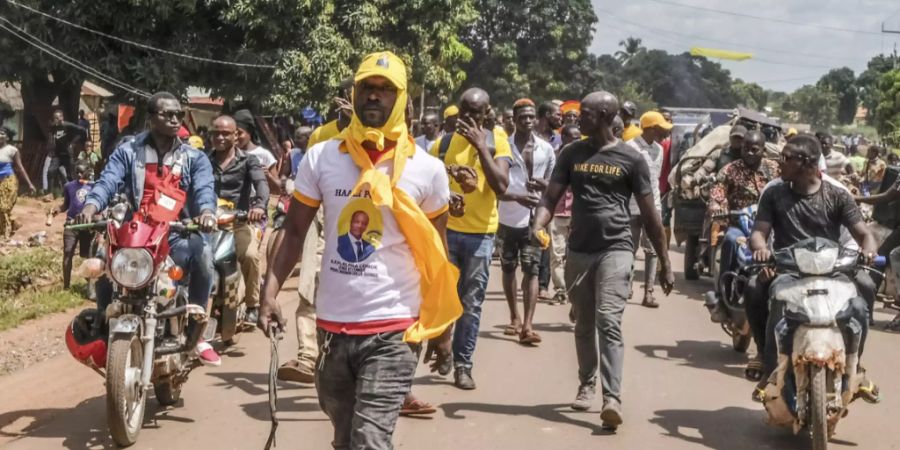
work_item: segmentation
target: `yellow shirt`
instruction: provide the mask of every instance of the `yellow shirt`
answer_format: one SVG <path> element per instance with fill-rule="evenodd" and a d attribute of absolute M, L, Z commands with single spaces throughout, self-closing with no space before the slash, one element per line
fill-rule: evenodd
<path fill-rule="evenodd" d="M 329 140 L 337 136 L 340 132 L 337 125 L 337 120 L 333 120 L 315 129 L 311 134 L 307 145 L 307 149 L 311 148 L 316 144 Z"/>
<path fill-rule="evenodd" d="M 486 181 L 485 175 L 477 151 L 463 136 L 454 133 L 442 137 L 431 146 L 430 153 L 434 156 L 438 157 L 442 140 L 451 137 L 451 141 L 443 162 L 448 165 L 455 164 L 473 167 L 477 174 L 477 189 L 469 194 L 464 194 L 458 183 L 450 176 L 450 190 L 464 195 L 465 211 L 463 217 L 455 217 L 451 215 L 448 222 L 448 229 L 459 232 L 484 234 L 495 233 L 498 227 L 497 195 Z M 498 133 L 497 129 L 493 130 L 496 149 L 493 159 L 507 158 L 511 160 L 512 156 L 508 139 L 503 132 Z"/>
<path fill-rule="evenodd" d="M 638 126 L 633 124 L 629 124 L 623 131 L 622 141 L 626 142 L 631 140 L 641 135 L 643 130 Z"/>

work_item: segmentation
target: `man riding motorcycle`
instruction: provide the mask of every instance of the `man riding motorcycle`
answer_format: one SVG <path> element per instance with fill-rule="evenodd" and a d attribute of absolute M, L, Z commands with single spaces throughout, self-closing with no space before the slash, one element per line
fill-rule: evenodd
<path fill-rule="evenodd" d="M 715 148 L 705 159 L 701 167 L 696 170 L 694 174 L 688 175 L 684 175 L 682 179 L 682 184 L 686 186 L 691 186 L 695 183 L 702 183 L 705 178 L 709 176 L 714 176 L 720 172 L 724 167 L 730 163 L 741 159 L 742 151 L 744 143 L 744 137 L 748 132 L 747 128 L 742 125 L 734 125 L 729 134 L 729 143 L 727 147 L 723 145 Z"/>
<path fill-rule="evenodd" d="M 245 288 L 244 301 L 247 307 L 247 322 L 255 323 L 258 317 L 260 268 L 259 231 L 254 224 L 265 218 L 269 188 L 264 170 L 257 158 L 238 149 L 236 145 L 237 125 L 232 117 L 224 115 L 213 120 L 210 136 L 214 152 L 210 155 L 215 181 L 215 191 L 219 199 L 230 201 L 239 211 L 248 211 L 247 222 L 235 225 L 233 230 L 237 255 L 244 280 Z"/>
<path fill-rule="evenodd" d="M 215 209 L 217 201 L 211 164 L 206 155 L 178 139 L 177 135 L 185 114 L 178 99 L 170 93 L 160 91 L 148 100 L 149 131 L 139 134 L 132 140 L 121 143 L 110 156 L 107 164 L 86 200 L 84 209 L 75 219 L 76 223 L 89 223 L 99 211 L 103 210 L 117 193 L 125 193 L 133 212 L 147 211 L 151 208 L 169 208 L 169 201 L 159 201 L 161 192 L 168 189 L 176 182 L 185 199 L 181 211 L 171 211 L 182 217 L 193 217 L 203 233 L 207 233 L 216 227 Z M 170 258 L 189 275 L 188 302 L 207 308 L 213 276 L 212 256 L 205 234 L 180 235 L 174 233 L 169 236 Z M 105 276 L 97 282 L 97 309 L 103 313 L 112 300 L 112 285 Z M 201 340 L 195 349 L 201 363 L 208 365 L 221 365 L 221 359 L 209 344 Z M 182 164 L 180 177 L 171 175 L 170 170 L 176 160 Z"/>
<path fill-rule="evenodd" d="M 871 263 L 877 248 L 875 240 L 862 219 L 862 215 L 849 193 L 822 180 L 817 164 L 822 153 L 821 146 L 814 136 L 803 134 L 792 138 L 783 149 L 781 157 L 781 176 L 785 183 L 770 187 L 762 195 L 750 241 L 754 262 L 768 265 L 772 254 L 767 241 L 774 231 L 774 249 L 779 250 L 812 237 L 822 237 L 836 242 L 840 241 L 841 225 L 845 226 L 859 244 L 867 264 Z M 776 368 L 778 351 L 774 328 L 783 316 L 785 307 L 783 302 L 771 300 L 781 284 L 791 281 L 793 274 L 777 274 L 770 268 L 765 268 L 753 279 L 745 292 L 745 306 L 752 333 L 763 356 L 763 375 L 753 394 L 754 401 L 762 401 L 768 377 Z M 852 314 L 862 326 L 859 355 L 862 355 L 868 326 L 868 311 L 864 300 L 857 298 L 851 301 Z M 878 390 L 869 380 L 861 384 L 860 392 L 864 399 L 873 402 L 878 400 Z M 871 279 L 865 271 L 858 271 L 853 281 L 858 285 L 871 284 Z"/>
<path fill-rule="evenodd" d="M 766 139 L 762 131 L 754 130 L 747 133 L 743 138 L 743 145 L 741 159 L 730 163 L 723 168 L 710 192 L 710 200 L 708 206 L 708 216 L 712 217 L 717 214 L 740 210 L 757 203 L 765 186 L 772 180 L 779 176 L 780 170 L 776 161 L 764 159 Z M 720 274 L 735 270 L 737 265 L 738 238 L 744 237 L 744 231 L 736 224 L 736 219 L 732 219 L 721 245 L 721 267 Z"/>

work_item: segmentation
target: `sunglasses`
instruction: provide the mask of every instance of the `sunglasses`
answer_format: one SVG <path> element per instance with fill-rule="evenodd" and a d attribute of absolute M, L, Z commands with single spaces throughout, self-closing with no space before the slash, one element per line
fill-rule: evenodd
<path fill-rule="evenodd" d="M 788 162 L 796 160 L 797 161 L 804 162 L 808 160 L 807 156 L 801 155 L 790 155 L 782 153 L 781 156 L 781 161 L 784 162 Z"/>
<path fill-rule="evenodd" d="M 166 111 L 157 111 L 156 114 L 165 119 L 169 120 L 176 119 L 181 120 L 185 117 L 186 113 L 182 110 L 170 110 Z"/>

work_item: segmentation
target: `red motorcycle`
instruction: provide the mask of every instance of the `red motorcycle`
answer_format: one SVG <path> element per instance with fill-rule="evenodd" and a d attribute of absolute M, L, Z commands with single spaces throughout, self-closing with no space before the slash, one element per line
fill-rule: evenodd
<path fill-rule="evenodd" d="M 184 269 L 176 265 L 169 256 L 169 233 L 192 233 L 198 230 L 198 225 L 182 222 L 152 222 L 137 213 L 128 221 L 129 203 L 121 201 L 111 208 L 108 219 L 89 224 L 66 226 L 70 229 L 94 229 L 106 232 L 106 248 L 99 251 L 106 259 L 93 258 L 82 265 L 82 273 L 93 280 L 105 274 L 113 285 L 112 301 L 103 314 L 80 314 L 66 334 L 67 343 L 75 356 L 102 374 L 105 367 L 106 386 L 107 422 L 114 441 L 121 446 L 129 446 L 135 443 L 143 423 L 147 393 L 152 388 L 159 403 L 165 406 L 174 405 L 180 397 L 181 389 L 189 374 L 199 363 L 192 352 L 206 329 L 207 313 L 203 307 L 188 303 L 186 285 L 178 283 L 185 275 Z M 108 325 L 108 337 L 84 346 L 85 335 L 101 336 L 104 323 Z"/>

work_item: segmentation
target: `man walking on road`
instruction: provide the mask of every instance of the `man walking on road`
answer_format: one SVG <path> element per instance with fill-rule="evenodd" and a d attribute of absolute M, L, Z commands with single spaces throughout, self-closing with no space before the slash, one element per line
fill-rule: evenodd
<path fill-rule="evenodd" d="M 555 291 L 553 303 L 563 304 L 567 302 L 567 289 L 565 284 L 564 269 L 567 250 L 567 241 L 569 234 L 573 197 L 571 189 L 567 189 L 563 197 L 558 203 L 554 211 L 554 216 L 550 224 L 551 244 L 551 273 Z M 556 159 L 558 160 L 562 151 L 568 144 L 581 140 L 582 136 L 577 125 L 565 125 L 561 131 L 562 146 L 556 152 Z"/>
<path fill-rule="evenodd" d="M 663 161 L 663 151 L 661 142 L 668 137 L 673 125 L 664 119 L 661 113 L 652 111 L 642 115 L 640 119 L 642 134 L 626 143 L 643 155 L 650 169 L 651 181 L 655 208 L 661 213 L 662 209 L 658 181 Z M 653 297 L 654 288 L 653 286 L 657 268 L 657 257 L 644 230 L 644 223 L 635 197 L 633 196 L 629 206 L 631 214 L 631 232 L 635 252 L 639 245 L 643 247 L 645 264 L 643 286 L 644 293 L 642 305 L 649 308 L 658 308 L 659 305 Z"/>
<path fill-rule="evenodd" d="M 500 254 L 504 292 L 510 309 L 510 323 L 504 331 L 505 335 L 518 335 L 520 344 L 537 344 L 541 342 L 540 336 L 533 331 L 532 323 L 538 296 L 538 275 L 542 249 L 532 241 L 529 232 L 534 208 L 538 205 L 541 195 L 546 188 L 555 160 L 554 150 L 549 143 L 534 134 L 536 115 L 534 103 L 529 99 L 519 99 L 513 107 L 517 130 L 509 140 L 512 152 L 512 162 L 509 172 L 509 185 L 506 192 L 500 196 L 498 237 L 501 244 Z M 522 291 L 524 308 L 523 316 L 519 316 L 517 304 L 518 293 L 516 270 L 520 260 L 522 268 Z"/>
<path fill-rule="evenodd" d="M 455 385 L 461 389 L 471 390 L 476 388 L 472 375 L 473 357 L 479 331 L 482 307 L 488 282 L 494 237 L 498 227 L 497 195 L 507 191 L 511 154 L 509 142 L 501 133 L 483 128 L 483 122 L 489 106 L 489 96 L 483 89 L 472 88 L 462 93 L 456 130 L 445 135 L 431 148 L 431 154 L 438 157 L 454 174 L 449 183 L 452 194 L 461 197 L 465 210 L 461 216 L 450 215 L 447 236 L 451 260 L 461 273 L 458 290 L 465 312 L 455 325 L 453 337 L 453 356 L 455 367 Z"/>
<path fill-rule="evenodd" d="M 571 187 L 574 197 L 566 272 L 566 280 L 575 312 L 575 336 L 580 386 L 572 408 L 578 410 L 589 410 L 594 397 L 598 364 L 598 340 L 600 357 L 599 365 L 604 403 L 601 418 L 604 429 L 615 429 L 622 423 L 621 388 L 624 350 L 621 321 L 630 290 L 630 274 L 634 258 L 628 204 L 631 195 L 636 197 L 647 232 L 659 257 L 661 286 L 666 295 L 671 291 L 674 279 L 664 240 L 663 229 L 654 202 L 650 173 L 645 159 L 631 148 L 614 137 L 611 126 L 619 108 L 617 99 L 609 92 L 593 92 L 581 102 L 580 126 L 582 133 L 591 138 L 570 144 L 561 154 L 546 192 L 537 211 L 532 236 L 544 229 L 551 220 L 553 210 L 567 188 Z"/>
<path fill-rule="evenodd" d="M 415 147 L 405 122 L 407 74 L 403 61 L 391 52 L 368 54 L 354 77 L 352 120 L 342 136 L 311 148 L 300 164 L 283 237 L 268 275 L 258 325 L 268 334 L 272 325 L 284 329 L 284 318 L 275 297 L 299 258 L 309 227 L 321 204 L 324 211 L 325 250 L 316 307 L 320 355 L 317 363 L 316 384 L 320 405 L 334 426 L 334 449 L 389 449 L 395 424 L 415 373 L 420 342 L 432 338 L 438 354 L 437 367 L 450 358 L 450 341 L 445 330 L 463 311 L 455 289 L 459 275 L 447 258 L 444 233 L 448 214 L 449 186 L 443 165 Z M 366 213 L 369 222 L 355 224 L 360 237 L 375 250 L 350 262 L 338 250 L 339 237 L 349 232 L 358 210 Z"/>

